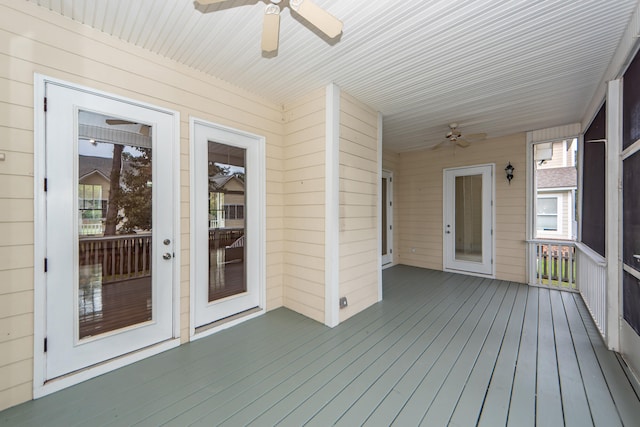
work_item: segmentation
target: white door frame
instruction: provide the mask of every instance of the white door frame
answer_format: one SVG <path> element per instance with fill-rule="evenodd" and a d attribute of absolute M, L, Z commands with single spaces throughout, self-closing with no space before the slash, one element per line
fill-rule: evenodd
<path fill-rule="evenodd" d="M 495 206 L 495 163 L 443 169 L 443 270 L 477 276 L 495 278 L 495 264 L 494 260 L 495 248 Z M 455 188 L 452 182 L 456 176 L 477 175 L 483 175 L 483 204 L 482 263 L 455 261 L 455 225 L 451 227 L 455 213 L 455 198 L 451 200 L 452 194 L 455 194 Z M 448 180 L 450 174 L 453 179 Z"/>
<path fill-rule="evenodd" d="M 193 340 L 202 338 L 262 314 L 266 311 L 266 191 L 265 137 L 263 137 L 200 119 L 190 117 L 190 198 L 191 202 L 190 217 L 191 224 L 190 243 L 190 334 Z M 201 163 L 208 158 L 207 144 L 209 140 L 246 149 L 247 163 L 246 181 L 248 198 L 245 213 L 245 226 L 251 242 L 247 247 L 246 261 L 247 265 L 247 286 L 254 293 L 257 309 L 249 314 L 196 333 L 196 328 L 208 324 L 201 325 L 203 315 L 198 315 L 197 310 L 208 310 L 219 302 L 206 303 L 206 307 L 196 299 L 199 294 L 198 285 L 208 281 L 207 267 L 209 253 L 206 241 L 208 234 L 208 220 L 205 209 L 208 204 L 208 199 L 202 200 L 200 181 L 206 180 L 207 172 L 206 163 Z M 207 248 L 206 254 L 197 248 L 203 246 Z M 201 211 L 205 213 L 205 217 L 197 213 Z M 202 228 L 204 223 L 206 234 Z"/>
<path fill-rule="evenodd" d="M 387 230 L 381 230 L 381 233 L 387 232 L 387 255 L 381 255 L 381 264 L 383 269 L 393 266 L 394 259 L 392 249 L 393 251 L 393 172 L 382 169 L 382 178 L 387 180 L 387 195 L 386 193 L 387 206 L 382 208 L 386 210 L 387 226 Z"/>
<path fill-rule="evenodd" d="M 33 389 L 35 399 L 86 380 L 180 345 L 180 301 L 179 294 L 180 272 L 180 231 L 180 203 L 173 203 L 173 227 L 175 239 L 173 247 L 175 254 L 174 262 L 177 267 L 173 269 L 173 301 L 172 306 L 173 338 L 129 354 L 101 363 L 47 382 L 46 366 L 47 362 L 44 346 L 47 328 L 46 297 L 46 274 L 42 268 L 46 254 L 46 200 L 44 188 L 44 181 L 46 177 L 46 156 L 45 101 L 47 84 L 60 86 L 166 113 L 172 117 L 171 146 L 165 148 L 172 153 L 172 166 L 174 177 L 171 191 L 177 196 L 180 190 L 179 173 L 179 129 L 180 121 L 179 112 L 163 108 L 61 80 L 35 73 L 34 78 L 34 239 L 34 258 L 35 262 L 34 277 L 34 368 Z"/>

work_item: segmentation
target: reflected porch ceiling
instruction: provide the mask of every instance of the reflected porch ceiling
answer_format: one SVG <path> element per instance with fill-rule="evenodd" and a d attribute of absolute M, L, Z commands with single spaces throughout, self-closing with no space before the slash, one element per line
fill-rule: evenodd
<path fill-rule="evenodd" d="M 336 41 L 329 41 L 287 8 L 282 12 L 278 55 L 270 58 L 263 57 L 260 48 L 264 2 L 255 0 L 230 0 L 221 4 L 203 7 L 189 0 L 26 0 L 128 42 L 231 83 L 277 104 L 287 105 L 312 91 L 334 82 L 345 91 L 383 114 L 383 143 L 386 148 L 400 152 L 431 146 L 441 142 L 450 122 L 458 122 L 462 133 L 487 133 L 490 138 L 530 130 L 581 121 L 600 83 L 639 0 L 408 0 L 395 2 L 379 0 L 313 0 L 317 4 L 344 22 L 343 35 Z"/>

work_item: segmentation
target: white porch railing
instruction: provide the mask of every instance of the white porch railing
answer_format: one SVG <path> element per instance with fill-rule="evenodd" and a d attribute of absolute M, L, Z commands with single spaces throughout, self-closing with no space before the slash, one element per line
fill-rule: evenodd
<path fill-rule="evenodd" d="M 568 290 L 577 290 L 576 283 L 576 269 L 575 242 L 571 241 L 557 240 L 536 240 L 528 241 L 529 247 L 529 254 L 531 258 L 529 264 L 529 284 L 536 286 L 542 286 Z"/>
<path fill-rule="evenodd" d="M 577 281 L 579 285 L 579 290 L 586 305 L 603 338 L 607 342 L 606 330 L 607 308 L 606 304 L 607 298 L 607 282 L 606 259 L 585 245 L 577 242 L 576 246 L 577 266 Z"/>

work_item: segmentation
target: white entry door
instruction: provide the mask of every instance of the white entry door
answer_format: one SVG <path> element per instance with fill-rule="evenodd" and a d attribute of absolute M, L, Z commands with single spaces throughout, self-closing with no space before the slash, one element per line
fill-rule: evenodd
<path fill-rule="evenodd" d="M 45 379 L 56 378 L 170 339 L 174 336 L 173 306 L 174 278 L 174 170 L 172 159 L 175 121 L 171 114 L 91 92 L 52 83 L 46 83 L 46 160 L 46 368 Z"/>
<path fill-rule="evenodd" d="M 444 169 L 444 178 L 443 257 L 445 270 L 491 277 L 495 275 L 493 259 L 493 231 L 494 213 L 493 202 L 494 196 L 493 165 L 483 165 L 471 167 L 448 169 Z"/>
<path fill-rule="evenodd" d="M 193 255 L 192 302 L 195 329 L 250 310 L 264 310 L 265 263 L 265 242 L 264 238 L 265 220 L 265 183 L 264 138 L 202 121 L 192 119 L 192 168 L 193 172 L 192 191 L 192 251 Z"/>
<path fill-rule="evenodd" d="M 393 261 L 393 251 L 392 253 L 393 244 L 393 180 L 391 172 L 383 170 L 382 172 L 381 187 L 381 263 L 383 267 L 392 265 Z"/>

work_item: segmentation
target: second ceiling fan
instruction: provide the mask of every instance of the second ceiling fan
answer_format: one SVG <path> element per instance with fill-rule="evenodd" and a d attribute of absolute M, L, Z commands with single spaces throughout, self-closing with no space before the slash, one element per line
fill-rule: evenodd
<path fill-rule="evenodd" d="M 479 140 L 485 139 L 487 135 L 483 133 L 467 135 L 463 136 L 463 135 L 458 128 L 458 123 L 450 123 L 449 126 L 449 130 L 446 134 L 444 140 L 431 148 L 435 149 L 447 145 L 459 146 L 465 148 L 469 146 L 471 142 Z"/>
<path fill-rule="evenodd" d="M 333 39 L 342 33 L 343 23 L 332 15 L 309 0 L 268 0 L 264 16 L 262 36 L 262 50 L 267 53 L 277 51 L 278 47 L 279 37 L 281 2 L 283 7 L 288 4 L 289 8 L 305 19 L 328 37 Z M 196 0 L 196 2 L 202 5 L 207 5 L 221 3 L 230 0 Z"/>

